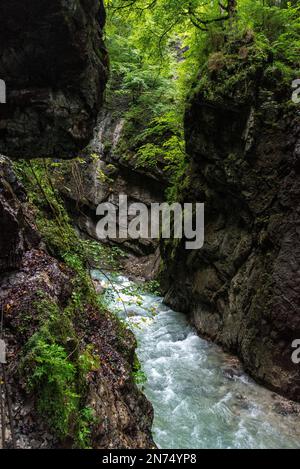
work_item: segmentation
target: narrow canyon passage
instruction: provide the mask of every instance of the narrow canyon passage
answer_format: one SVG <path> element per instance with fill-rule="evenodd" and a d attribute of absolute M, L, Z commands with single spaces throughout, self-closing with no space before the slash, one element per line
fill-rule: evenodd
<path fill-rule="evenodd" d="M 196 459 L 198 448 L 300 448 L 300 7 L 298 0 L 25 0 L 1 0 L 0 5 L 1 26 L 0 33 L 0 449 L 95 449 L 98 466 L 102 452 L 162 449 L 191 449 Z"/>
<path fill-rule="evenodd" d="M 147 380 L 141 386 L 154 408 L 153 437 L 159 448 L 195 449 L 200 448 L 300 448 L 299 416 L 289 412 L 298 405 L 288 401 L 260 386 L 244 373 L 240 364 L 235 358 L 224 353 L 219 347 L 200 338 L 188 323 L 185 315 L 173 311 L 163 304 L 163 299 L 155 294 L 143 293 L 137 285 L 123 276 L 112 275 L 109 280 L 101 271 L 95 270 L 91 273 L 94 279 L 100 281 L 105 291 L 104 297 L 110 310 L 127 323 L 134 333 L 138 342 L 137 353 Z"/>

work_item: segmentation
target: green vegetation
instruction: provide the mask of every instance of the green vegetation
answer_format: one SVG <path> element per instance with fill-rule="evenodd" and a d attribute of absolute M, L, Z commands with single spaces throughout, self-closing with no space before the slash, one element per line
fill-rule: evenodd
<path fill-rule="evenodd" d="M 208 99 L 219 100 L 224 96 L 234 96 L 238 87 L 240 93 L 244 86 L 245 101 L 250 93 L 248 87 L 255 86 L 258 71 L 262 66 L 270 80 L 290 86 L 292 79 L 299 77 L 300 69 L 300 8 L 297 1 L 253 0 L 229 0 L 208 2 L 204 0 L 135 0 L 131 1 L 117 0 L 107 0 L 108 22 L 106 30 L 111 64 L 111 78 L 107 94 L 108 104 L 117 99 L 117 114 L 125 120 L 122 137 L 115 151 L 139 170 L 164 173 L 169 184 L 167 194 L 169 200 L 177 200 L 180 196 L 181 188 L 186 182 L 184 178 L 187 162 L 184 139 L 183 124 L 185 105 L 191 95 L 191 86 L 197 91 L 203 90 Z"/>
<path fill-rule="evenodd" d="M 138 170 L 157 173 L 168 182 L 167 196 L 169 200 L 178 200 L 182 191 L 189 181 L 185 176 L 187 161 L 184 138 L 184 116 L 186 104 L 192 88 L 212 102 L 242 94 L 246 102 L 261 70 L 265 79 L 275 87 L 285 84 L 288 89 L 293 78 L 300 78 L 300 8 L 295 1 L 283 2 L 256 0 L 224 1 L 224 8 L 219 1 L 185 0 L 107 0 L 108 20 L 106 31 L 111 64 L 111 78 L 107 91 L 107 104 L 113 108 L 115 119 L 124 119 L 123 134 L 114 151 Z M 28 192 L 30 209 L 33 213 L 38 228 L 50 254 L 61 260 L 72 273 L 72 293 L 66 305 L 60 307 L 45 293 L 40 295 L 36 305 L 38 326 L 25 346 L 20 372 L 26 383 L 27 390 L 36 395 L 38 412 L 48 420 L 59 439 L 71 437 L 77 447 L 85 448 L 90 446 L 91 427 L 95 422 L 92 408 L 86 406 L 85 397 L 88 374 L 100 368 L 101 363 L 92 346 L 80 344 L 75 325 L 81 324 L 86 309 L 92 307 L 96 314 L 104 314 L 106 309 L 105 297 L 97 296 L 89 274 L 90 268 L 106 263 L 117 270 L 120 251 L 116 248 L 107 248 L 98 243 L 79 239 L 55 186 L 53 169 L 58 163 L 40 159 L 33 162 L 17 162 L 15 167 Z M 116 319 L 119 341 L 117 345 L 126 357 L 126 327 L 124 322 Z M 136 356 L 132 375 L 138 384 L 145 383 L 145 377 Z M 144 291 L 156 293 L 160 290 L 156 281 L 145 285 Z M 99 170 L 98 178 L 103 182 L 111 182 L 110 176 Z M 138 304 L 142 290 L 129 289 Z M 22 327 L 26 329 L 30 320 L 24 315 Z M 107 142 L 106 148 L 111 150 L 112 142 Z M 173 247 L 179 241 L 172 240 Z"/>
<path fill-rule="evenodd" d="M 26 161 L 15 163 L 15 168 L 20 178 L 23 182 L 28 192 L 29 200 L 35 213 L 35 220 L 50 253 L 54 255 L 66 263 L 70 268 L 76 272 L 78 280 L 78 284 L 86 288 L 85 294 L 88 295 L 88 300 L 93 300 L 94 294 L 93 288 L 90 292 L 90 287 L 91 283 L 88 271 L 91 267 L 106 263 L 113 269 L 117 269 L 118 265 L 118 259 L 123 253 L 117 248 L 109 248 L 95 241 L 80 239 L 74 228 L 57 189 L 56 188 L 55 179 L 51 171 L 58 164 L 47 160 L 35 160 L 31 162 Z"/>
<path fill-rule="evenodd" d="M 143 370 L 142 369 L 140 362 L 137 355 L 135 353 L 134 359 L 133 370 L 132 374 L 135 382 L 137 385 L 142 386 L 146 383 L 147 379 L 147 378 Z"/>
<path fill-rule="evenodd" d="M 93 352 L 92 345 L 82 349 L 78 341 L 74 326 L 74 309 L 73 298 L 64 310 L 60 310 L 56 303 L 47 298 L 42 298 L 35 304 L 40 325 L 37 331 L 28 341 L 24 348 L 24 355 L 20 367 L 21 374 L 26 377 L 27 389 L 34 394 L 37 400 L 37 410 L 49 422 L 52 429 L 58 437 L 63 439 L 69 436 L 73 436 L 75 447 L 88 447 L 90 443 L 89 438 L 90 432 L 87 427 L 87 415 L 83 406 L 86 387 L 86 376 L 100 367 L 99 359 Z M 90 422 L 94 421 L 91 414 Z"/>
<path fill-rule="evenodd" d="M 165 48 L 165 56 L 160 56 L 156 50 L 156 55 L 152 55 L 146 46 L 148 39 L 143 34 L 142 25 L 130 9 L 129 17 L 127 12 L 114 10 L 114 2 L 108 2 L 107 42 L 111 63 L 111 77 L 107 91 L 107 99 L 108 107 L 116 108 L 115 117 L 124 119 L 124 125 L 120 141 L 114 151 L 138 170 L 163 174 L 174 183 L 185 171 L 185 148 L 183 134 L 183 123 L 184 101 L 178 91 L 176 76 L 178 51 L 176 42 L 172 47 Z"/>
<path fill-rule="evenodd" d="M 51 178 L 49 168 L 50 162 L 37 161 L 31 162 L 17 162 L 14 167 L 28 191 L 30 210 L 34 212 L 36 223 L 49 252 L 64 263 L 72 271 L 72 292 L 69 300 L 65 307 L 61 308 L 44 291 L 37 292 L 37 301 L 31 306 L 36 310 L 37 330 L 25 345 L 20 371 L 26 382 L 28 391 L 33 393 L 37 400 L 37 408 L 40 414 L 48 420 L 52 429 L 59 438 L 73 437 L 75 447 L 89 447 L 91 426 L 94 422 L 93 411 L 85 406 L 85 398 L 88 374 L 102 365 L 91 344 L 86 346 L 79 341 L 75 326 L 84 321 L 84 312 L 92 307 L 96 314 L 107 314 L 94 289 L 89 273 L 90 267 L 105 262 L 113 268 L 117 267 L 117 258 L 119 254 L 115 249 L 110 250 L 95 242 L 83 240 L 78 237 L 71 223 L 62 201 L 54 187 L 54 182 Z M 23 320 L 21 326 L 24 330 L 30 328 L 30 318 Z"/>
<path fill-rule="evenodd" d="M 38 393 L 38 410 L 40 414 L 50 419 L 50 424 L 59 436 L 64 437 L 68 435 L 71 417 L 75 416 L 78 406 L 79 394 L 76 393 L 76 369 L 74 365 L 68 358 L 64 348 L 56 343 L 50 343 L 43 337 L 43 333 L 39 332 L 29 341 L 27 345 L 29 351 L 26 357 L 26 373 L 29 377 L 28 381 L 29 389 Z"/>

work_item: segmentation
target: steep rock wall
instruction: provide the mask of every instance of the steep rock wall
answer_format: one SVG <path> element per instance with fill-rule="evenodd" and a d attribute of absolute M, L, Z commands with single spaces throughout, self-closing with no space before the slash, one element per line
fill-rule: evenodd
<path fill-rule="evenodd" d="M 3 0 L 0 6 L 1 27 L 0 34 L 0 78 L 6 82 L 7 90 L 7 103 L 0 106 L 0 152 L 10 157 L 30 158 L 43 156 L 68 157 L 73 156 L 90 141 L 100 105 L 106 81 L 108 60 L 102 37 L 102 30 L 105 20 L 105 12 L 102 1 L 94 0 L 54 0 L 50 2 L 46 0 Z"/>
<path fill-rule="evenodd" d="M 151 434 L 153 413 L 152 406 L 138 389 L 133 378 L 135 342 L 133 335 L 119 325 L 117 321 L 91 297 L 79 306 L 78 314 L 70 316 L 69 307 L 78 293 L 79 273 L 62 261 L 63 255 L 51 251 L 35 225 L 38 208 L 28 201 L 26 190 L 19 181 L 8 158 L 0 156 L 0 307 L 4 320 L 3 337 L 7 345 L 7 373 L 13 413 L 13 422 L 18 448 L 51 448 L 87 446 L 98 448 L 142 448 L 154 446 Z M 0 4 L 1 27 L 0 36 L 0 78 L 7 83 L 7 104 L 0 104 L 0 151 L 13 158 L 56 157 L 71 158 L 84 148 L 91 139 L 101 103 L 107 74 L 107 54 L 102 41 L 102 33 L 105 17 L 102 0 L 5 1 Z M 39 360 L 41 337 L 47 347 L 57 347 L 65 356 L 64 362 L 76 370 L 73 382 L 69 382 L 60 407 L 56 407 L 60 387 L 54 384 L 55 365 L 50 365 L 46 377 L 34 387 L 33 376 Z M 82 376 L 79 356 L 90 350 L 96 365 Z M 70 395 L 76 389 L 78 400 L 71 413 L 67 410 Z M 6 447 L 12 446 L 11 432 L 6 418 Z M 51 216 L 51 205 L 45 201 L 45 218 Z M 38 180 L 33 177 L 37 191 L 42 199 L 45 195 L 39 188 Z M 93 291 L 92 284 L 88 277 L 87 291 Z M 42 394 L 46 408 L 41 412 Z M 74 250 L 79 239 L 74 238 Z M 88 276 L 83 268 L 81 275 Z M 89 441 L 81 441 L 86 435 Z"/>
<path fill-rule="evenodd" d="M 186 112 L 185 124 L 187 148 L 190 160 L 182 201 L 205 202 L 205 243 L 202 249 L 195 251 L 186 251 L 183 244 L 166 243 L 161 246 L 165 267 L 162 274 L 167 303 L 190 314 L 191 320 L 201 334 L 212 339 L 240 356 L 247 371 L 258 380 L 271 388 L 296 400 L 300 400 L 300 368 L 291 361 L 293 339 L 300 338 L 300 181 L 299 170 L 300 128 L 299 107 L 292 103 L 290 83 L 268 53 L 263 57 L 256 55 L 253 38 L 247 36 L 243 41 L 234 44 L 228 55 L 211 57 L 207 68 L 199 78 L 200 86 L 196 87 Z"/>
<path fill-rule="evenodd" d="M 77 314 L 69 314 L 68 307 L 78 293 L 78 272 L 74 271 L 63 262 L 50 255 L 42 237 L 35 226 L 36 207 L 28 202 L 25 189 L 18 180 L 9 160 L 1 156 L 0 161 L 0 224 L 1 228 L 0 245 L 0 310 L 3 314 L 3 338 L 7 346 L 7 375 L 13 411 L 13 423 L 17 448 L 49 448 L 78 447 L 79 412 L 89 409 L 93 416 L 86 426 L 90 446 L 97 448 L 154 448 L 151 432 L 153 408 L 136 385 L 133 377 L 136 342 L 132 333 L 124 328 L 110 313 L 90 300 L 80 306 Z M 36 390 L 32 388 L 32 377 L 39 362 L 36 345 L 46 330 L 46 346 L 59 343 L 71 358 L 70 365 L 76 367 L 80 377 L 80 357 L 90 349 L 97 363 L 75 384 L 70 382 L 68 392 L 76 385 L 81 406 L 67 419 L 68 433 L 62 435 L 47 418 L 64 422 L 63 412 L 54 409 L 58 398 L 58 387 L 52 386 L 56 368 L 54 363 L 49 365 L 47 377 L 38 384 Z M 41 399 L 45 391 L 47 395 L 48 418 L 41 411 Z M 11 447 L 12 443 L 8 419 L 6 419 L 6 447 Z M 53 311 L 58 311 L 58 323 L 54 328 Z M 66 395 L 66 408 L 68 399 Z"/>
<path fill-rule="evenodd" d="M 70 161 L 61 161 L 59 166 L 54 166 L 53 175 L 55 184 L 64 198 L 69 209 L 81 232 L 97 240 L 96 225 L 100 218 L 96 216 L 96 210 L 99 204 L 108 202 L 114 204 L 118 213 L 119 195 L 128 195 L 128 210 L 133 203 L 142 203 L 149 207 L 152 202 L 162 202 L 167 185 L 165 179 L 156 170 L 140 171 L 134 165 L 134 161 L 123 162 L 122 154 L 118 153 L 118 143 L 122 135 L 122 117 L 114 118 L 111 110 L 102 110 L 94 137 L 87 149 L 85 159 L 81 158 Z M 116 238 L 104 240 L 122 247 L 139 256 L 150 255 L 156 251 L 159 243 L 158 239 L 133 239 L 129 236 L 125 238 Z M 110 148 L 106 148 L 105 142 L 111 142 Z M 119 225 L 117 215 L 117 230 Z"/>

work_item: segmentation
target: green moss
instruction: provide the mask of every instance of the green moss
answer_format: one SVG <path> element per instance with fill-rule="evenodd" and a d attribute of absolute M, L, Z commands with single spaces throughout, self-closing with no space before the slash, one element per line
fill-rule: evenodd
<path fill-rule="evenodd" d="M 77 447 L 90 447 L 91 425 L 95 422 L 90 410 L 85 405 L 87 374 L 100 368 L 101 364 L 90 343 L 84 349 L 78 340 L 76 328 L 84 318 L 83 314 L 86 309 L 91 307 L 99 314 L 107 314 L 97 295 L 89 274 L 91 266 L 106 262 L 115 267 L 120 253 L 115 250 L 110 251 L 98 243 L 79 239 L 70 221 L 63 204 L 55 190 L 43 161 L 35 161 L 30 164 L 18 161 L 16 168 L 28 192 L 31 210 L 35 212 L 35 219 L 40 232 L 49 252 L 64 263 L 71 272 L 72 292 L 66 307 L 60 307 L 42 291 L 37 294 L 37 300 L 30 306 L 35 312 L 35 332 L 24 346 L 23 357 L 20 367 L 20 373 L 26 383 L 27 391 L 35 396 L 38 411 L 47 421 L 54 434 L 61 439 L 71 437 Z M 21 321 L 20 327 L 26 331 L 30 330 L 31 322 L 29 315 Z"/>
<path fill-rule="evenodd" d="M 95 417 L 93 409 L 89 407 L 85 407 L 80 411 L 80 415 L 78 421 L 78 429 L 76 439 L 76 447 L 80 449 L 85 449 L 90 448 L 91 442 L 91 427 L 97 423 L 97 419 Z"/>
<path fill-rule="evenodd" d="M 40 326 L 36 333 L 32 336 L 24 347 L 23 356 L 20 366 L 20 374 L 25 377 L 27 391 L 35 396 L 37 409 L 41 416 L 46 418 L 52 431 L 61 439 L 71 437 L 77 446 L 89 446 L 88 438 L 90 431 L 88 424 L 87 414 L 82 406 L 85 400 L 86 384 L 86 378 L 87 374 L 98 369 L 102 365 L 91 344 L 81 351 L 74 325 L 75 321 L 76 299 L 72 298 L 65 309 L 60 310 L 56 304 L 47 299 L 42 299 L 35 304 L 40 322 Z"/>
<path fill-rule="evenodd" d="M 56 304 L 45 299 L 36 305 L 40 317 L 41 327 L 29 340 L 24 349 L 24 357 L 21 364 L 21 372 L 27 379 L 27 389 L 35 394 L 37 401 L 37 408 L 40 414 L 46 417 L 56 434 L 62 438 L 69 434 L 69 430 L 78 408 L 80 396 L 77 392 L 76 379 L 76 363 L 69 358 L 78 345 L 76 340 L 73 326 L 69 317 L 61 312 Z"/>

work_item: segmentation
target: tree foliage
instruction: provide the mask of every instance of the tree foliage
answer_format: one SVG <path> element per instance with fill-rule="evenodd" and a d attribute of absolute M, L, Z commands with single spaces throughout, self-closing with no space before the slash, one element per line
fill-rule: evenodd
<path fill-rule="evenodd" d="M 280 69 L 286 79 L 298 78 L 298 72 L 300 68 L 300 8 L 297 1 L 274 0 L 106 0 L 108 15 L 107 37 L 112 65 L 111 90 L 113 94 L 127 99 L 126 125 L 126 138 L 122 148 L 128 158 L 135 157 L 137 167 L 155 168 L 162 157 L 166 163 L 165 167 L 172 183 L 172 197 L 177 196 L 174 186 L 179 185 L 184 171 L 186 159 L 184 150 L 183 121 L 185 105 L 191 86 L 202 80 L 201 71 L 207 66 L 222 66 L 222 60 L 226 60 L 228 44 L 233 43 L 248 34 L 252 37 L 255 50 L 251 50 L 251 56 L 256 58 L 273 57 L 273 66 Z"/>

